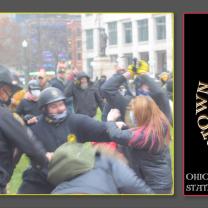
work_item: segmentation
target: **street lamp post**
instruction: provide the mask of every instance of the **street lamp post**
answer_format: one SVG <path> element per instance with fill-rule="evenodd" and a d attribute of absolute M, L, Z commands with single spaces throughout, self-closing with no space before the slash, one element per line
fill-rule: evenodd
<path fill-rule="evenodd" d="M 26 85 L 28 83 L 29 79 L 29 72 L 27 60 L 27 52 L 28 42 L 25 40 L 22 41 L 22 45 L 24 56 L 24 67 L 25 65 L 24 69 L 25 79 Z"/>

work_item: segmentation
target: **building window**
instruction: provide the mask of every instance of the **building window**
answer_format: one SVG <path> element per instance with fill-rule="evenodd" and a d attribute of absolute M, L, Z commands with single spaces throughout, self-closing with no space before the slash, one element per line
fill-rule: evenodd
<path fill-rule="evenodd" d="M 156 22 L 156 38 L 157 40 L 161 40 L 166 39 L 166 21 L 165 16 L 161 16 L 163 17 L 157 17 L 155 18 Z"/>
<path fill-rule="evenodd" d="M 132 41 L 132 23 L 130 22 L 126 23 L 123 23 L 124 33 L 124 42 L 127 43 L 131 43 Z"/>
<path fill-rule="evenodd" d="M 93 43 L 93 30 L 92 29 L 90 30 L 86 30 L 86 49 L 93 49 L 94 44 Z"/>
<path fill-rule="evenodd" d="M 116 45 L 117 43 L 117 22 L 110 22 L 112 23 L 108 23 L 108 33 L 109 45 Z"/>
<path fill-rule="evenodd" d="M 133 54 L 131 53 L 127 53 L 123 55 L 126 57 L 127 62 L 127 66 L 131 64 L 132 64 L 133 60 Z"/>
<path fill-rule="evenodd" d="M 114 54 L 116 55 L 110 55 L 110 59 L 112 63 L 113 63 L 117 62 L 118 56 L 119 55 Z"/>
<path fill-rule="evenodd" d="M 149 62 L 149 53 L 147 52 L 140 52 L 139 55 L 141 60 L 143 60 L 147 62 Z"/>
<path fill-rule="evenodd" d="M 80 60 L 81 60 L 81 53 L 78 53 L 77 55 L 77 59 Z"/>
<path fill-rule="evenodd" d="M 139 20 L 137 21 L 138 27 L 138 41 L 148 41 L 148 19 L 142 19 L 144 20 Z"/>
<path fill-rule="evenodd" d="M 160 50 L 162 51 L 156 51 L 157 57 L 157 73 L 160 73 L 164 71 L 167 71 L 167 60 L 166 51 L 164 50 Z"/>

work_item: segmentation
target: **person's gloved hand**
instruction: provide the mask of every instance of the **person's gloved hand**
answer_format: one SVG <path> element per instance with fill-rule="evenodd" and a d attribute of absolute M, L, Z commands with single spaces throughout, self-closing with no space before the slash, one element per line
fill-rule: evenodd
<path fill-rule="evenodd" d="M 26 114 L 23 119 L 24 119 L 24 120 L 27 125 L 31 125 L 37 123 L 38 122 L 38 118 L 35 116 L 31 114 Z"/>
<path fill-rule="evenodd" d="M 27 125 L 31 125 L 37 123 L 38 122 L 38 118 L 34 116 L 35 117 L 31 117 L 33 118 L 27 120 Z"/>
<path fill-rule="evenodd" d="M 23 118 L 25 122 L 26 120 L 26 122 L 34 117 L 35 116 L 31 114 L 26 114 Z"/>

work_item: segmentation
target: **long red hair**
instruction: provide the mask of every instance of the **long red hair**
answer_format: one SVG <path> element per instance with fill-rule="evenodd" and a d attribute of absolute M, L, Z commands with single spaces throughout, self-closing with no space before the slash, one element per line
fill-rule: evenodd
<path fill-rule="evenodd" d="M 167 118 L 164 114 L 159 108 L 152 98 L 145 96 L 138 96 L 132 100 L 130 104 L 130 107 L 134 114 L 136 122 L 138 127 L 136 131 L 135 132 L 135 136 L 141 133 L 142 132 L 144 136 L 143 139 L 141 139 L 137 145 L 141 147 L 145 146 L 147 143 L 150 151 L 153 148 L 157 148 L 157 150 L 163 149 L 165 145 L 170 143 L 170 124 Z M 133 140 L 136 139 L 133 136 Z M 130 141 L 130 145 L 132 142 L 134 141 Z"/>

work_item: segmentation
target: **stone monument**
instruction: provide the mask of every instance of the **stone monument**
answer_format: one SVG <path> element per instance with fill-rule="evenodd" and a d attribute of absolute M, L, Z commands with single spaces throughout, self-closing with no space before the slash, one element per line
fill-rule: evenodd
<path fill-rule="evenodd" d="M 105 29 L 101 28 L 99 30 L 99 56 L 101 57 L 105 57 L 106 55 L 107 40 L 108 39 L 107 35 L 105 31 Z"/>
<path fill-rule="evenodd" d="M 101 75 L 105 75 L 108 77 L 110 77 L 113 73 L 114 64 L 111 61 L 110 57 L 106 55 L 107 42 L 108 38 L 104 28 L 98 28 L 98 56 L 94 58 L 93 63 L 92 61 L 93 72 L 93 76 L 94 80 L 96 78 L 100 79 Z"/>

